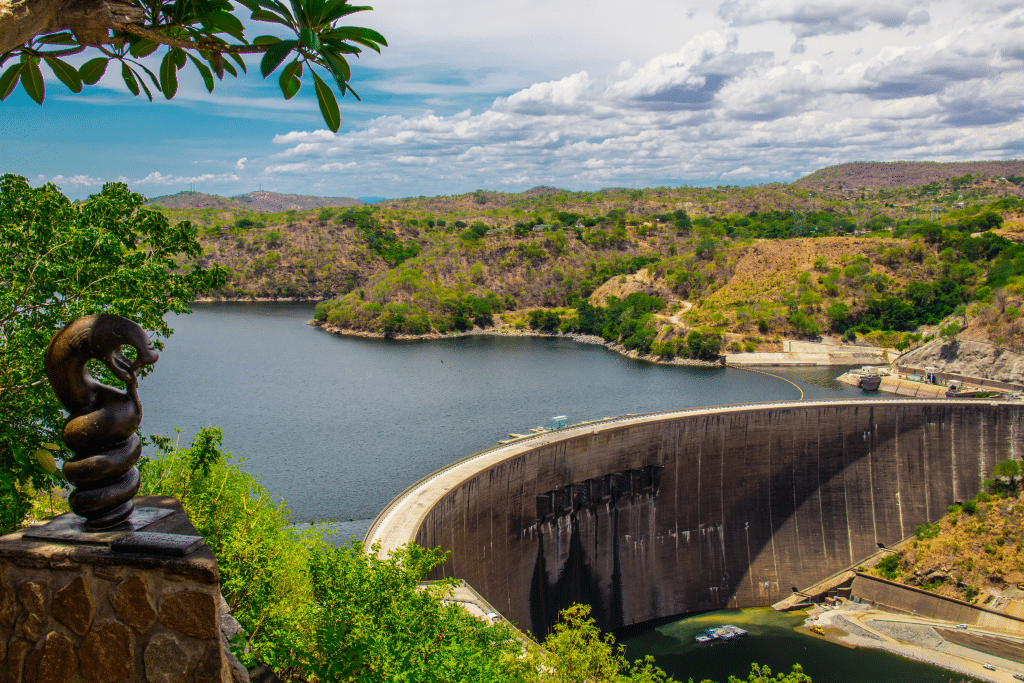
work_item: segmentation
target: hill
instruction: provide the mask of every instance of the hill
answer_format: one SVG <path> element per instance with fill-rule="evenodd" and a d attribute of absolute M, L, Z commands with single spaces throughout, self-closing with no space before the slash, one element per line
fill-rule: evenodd
<path fill-rule="evenodd" d="M 965 176 L 977 176 L 978 180 L 1017 177 L 1024 176 L 1024 160 L 1003 161 L 943 162 L 860 162 L 844 164 L 820 169 L 794 182 L 792 185 L 809 188 L 910 188 L 945 182 L 955 178 L 961 179 Z"/>
<path fill-rule="evenodd" d="M 256 191 L 229 198 L 189 191 L 184 191 L 176 194 L 151 198 L 148 204 L 172 209 L 210 209 L 241 212 L 266 213 L 277 213 L 287 211 L 304 211 L 326 207 L 344 207 L 361 206 L 365 202 L 349 197 L 319 197 L 261 191 Z"/>
<path fill-rule="evenodd" d="M 855 191 L 776 184 L 751 187 L 610 189 L 581 193 L 543 186 L 520 194 L 479 190 L 462 195 L 388 200 L 371 206 L 257 213 L 251 204 L 237 211 L 216 203 L 206 208 L 161 208 L 173 220 L 190 219 L 200 228 L 204 262 L 216 261 L 231 268 L 231 281 L 216 295 L 226 298 L 276 297 L 330 299 L 318 308 L 317 319 L 339 331 L 390 336 L 440 334 L 482 326 L 596 334 L 645 355 L 711 357 L 721 350 L 774 350 L 782 338 L 812 338 L 825 333 L 905 349 L 953 331 L 1020 353 L 1024 351 L 1024 183 L 971 175 L 922 186 Z"/>
<path fill-rule="evenodd" d="M 972 500 L 950 506 L 948 514 L 936 523 L 921 525 L 915 529 L 916 538 L 898 553 L 885 558 L 870 571 L 886 578 L 951 597 L 997 609 L 1009 609 L 1020 615 L 1024 603 L 1024 558 L 1021 531 L 1024 520 L 1024 498 L 1020 491 L 1019 462 L 1012 460 L 997 466 L 996 478 L 985 482 L 987 491 L 980 493 Z"/>

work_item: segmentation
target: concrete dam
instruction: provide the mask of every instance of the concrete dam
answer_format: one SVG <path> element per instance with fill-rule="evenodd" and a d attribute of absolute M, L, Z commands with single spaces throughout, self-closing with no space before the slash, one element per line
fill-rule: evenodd
<path fill-rule="evenodd" d="M 612 630 L 660 618 L 715 609 L 767 606 L 912 534 L 915 526 L 942 518 L 949 504 L 974 497 L 996 463 L 1024 455 L 1024 411 L 1012 404 L 977 401 L 859 400 L 762 404 L 700 409 L 617 418 L 544 433 L 470 456 L 418 481 L 383 511 L 367 534 L 367 542 L 381 541 L 383 552 L 409 541 L 450 551 L 448 561 L 433 576 L 462 578 L 519 628 L 543 635 L 556 622 L 558 611 L 575 602 L 589 603 L 601 628 Z"/>

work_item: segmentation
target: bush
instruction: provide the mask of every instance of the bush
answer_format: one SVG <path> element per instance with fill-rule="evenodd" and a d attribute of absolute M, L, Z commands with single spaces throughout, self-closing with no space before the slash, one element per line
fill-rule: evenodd
<path fill-rule="evenodd" d="M 898 578 L 901 573 L 900 568 L 900 559 L 898 555 L 893 553 L 887 555 L 876 564 L 876 568 L 881 576 L 890 580 L 894 580 Z"/>

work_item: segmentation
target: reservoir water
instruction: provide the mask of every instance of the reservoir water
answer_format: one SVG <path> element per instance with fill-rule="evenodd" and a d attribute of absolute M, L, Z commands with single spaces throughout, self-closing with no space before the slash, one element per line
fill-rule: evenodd
<path fill-rule="evenodd" d="M 582 344 L 563 338 L 471 336 L 448 339 L 402 342 L 331 335 L 305 323 L 314 316 L 311 303 L 222 303 L 193 305 L 193 313 L 170 320 L 175 332 L 169 339 L 153 374 L 139 384 L 144 407 L 143 434 L 172 434 L 177 427 L 186 445 L 202 426 L 217 425 L 224 430 L 226 448 L 246 460 L 245 469 L 260 476 L 272 495 L 287 502 L 296 522 L 369 520 L 408 485 L 446 464 L 536 426 L 546 426 L 552 416 L 567 415 L 572 423 L 604 417 L 688 407 L 799 398 L 797 389 L 776 377 L 740 369 L 667 366 L 631 359 L 600 346 Z M 852 398 L 863 392 L 833 380 L 841 368 L 796 368 L 771 370 L 801 386 L 807 398 Z"/>
<path fill-rule="evenodd" d="M 226 448 L 245 459 L 245 470 L 257 475 L 276 498 L 286 500 L 296 522 L 336 521 L 343 537 L 364 534 L 371 518 L 405 487 L 443 465 L 563 414 L 575 422 L 610 416 L 707 405 L 798 399 L 799 393 L 791 384 L 772 376 L 738 369 L 665 366 L 629 359 L 604 348 L 556 338 L 474 336 L 429 341 L 401 342 L 334 336 L 306 324 L 314 312 L 310 303 L 194 304 L 193 314 L 172 319 L 174 329 L 154 373 L 139 384 L 144 408 L 143 433 L 172 434 L 177 427 L 186 445 L 203 425 L 223 428 Z M 634 658 L 649 653 L 679 680 L 711 678 L 724 683 L 730 674 L 746 679 L 750 661 L 763 662 L 779 672 L 800 661 L 816 683 L 944 683 L 961 677 L 871 650 L 850 650 L 793 632 L 791 616 L 749 611 L 698 616 L 630 638 L 628 654 Z M 769 371 L 798 384 L 809 399 L 860 397 L 862 391 L 834 381 L 843 368 L 774 368 Z M 697 651 L 692 636 L 715 623 L 733 622 L 751 630 L 751 637 L 719 647 Z"/>

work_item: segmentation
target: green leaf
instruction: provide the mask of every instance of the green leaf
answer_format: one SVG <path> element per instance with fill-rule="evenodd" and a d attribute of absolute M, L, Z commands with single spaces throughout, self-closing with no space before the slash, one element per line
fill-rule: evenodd
<path fill-rule="evenodd" d="M 9 68 L 0 78 L 0 101 L 5 101 L 17 84 L 19 80 L 19 75 L 22 67 L 22 63 L 16 63 Z"/>
<path fill-rule="evenodd" d="M 132 42 L 130 49 L 130 53 L 135 57 L 145 57 L 154 52 L 159 46 L 159 44 L 153 41 L 144 38 L 140 38 Z"/>
<path fill-rule="evenodd" d="M 178 71 L 186 65 L 186 55 L 185 51 L 180 48 L 173 48 L 169 51 L 173 57 L 174 63 Z"/>
<path fill-rule="evenodd" d="M 340 92 L 343 97 L 348 87 L 348 81 L 350 77 L 350 70 L 349 66 L 345 60 L 339 56 L 326 52 L 323 53 L 324 59 L 327 64 L 339 87 Z"/>
<path fill-rule="evenodd" d="M 60 80 L 70 89 L 76 93 L 82 92 L 82 81 L 78 71 L 70 65 L 56 57 L 50 56 L 44 56 L 46 63 L 57 77 Z"/>
<path fill-rule="evenodd" d="M 244 42 L 244 26 L 237 18 L 228 12 L 225 11 L 211 12 L 208 18 L 212 25 L 240 42 Z"/>
<path fill-rule="evenodd" d="M 321 35 L 321 39 L 331 38 L 336 39 L 349 40 L 360 44 L 380 52 L 378 45 L 385 46 L 389 46 L 385 38 L 379 33 L 370 29 L 359 27 L 343 26 L 345 27 L 337 27 Z"/>
<path fill-rule="evenodd" d="M 153 99 L 151 92 L 143 79 L 139 78 L 139 84 L 151 103 Z"/>
<path fill-rule="evenodd" d="M 314 31 L 308 28 L 304 28 L 299 30 L 299 35 L 302 43 L 312 50 L 319 50 L 321 46 L 320 41 L 317 37 Z"/>
<path fill-rule="evenodd" d="M 171 99 L 176 92 L 178 86 L 177 82 L 176 73 L 177 69 L 173 55 L 173 50 L 169 50 L 165 55 L 162 61 L 160 69 L 160 75 L 161 89 L 166 99 Z"/>
<path fill-rule="evenodd" d="M 122 62 L 122 76 L 127 86 L 134 96 L 139 96 L 140 90 L 138 83 L 134 74 L 126 63 Z"/>
<path fill-rule="evenodd" d="M 37 103 L 41 105 L 45 97 L 45 87 L 41 72 L 40 72 L 37 59 L 23 54 L 22 58 L 21 81 L 23 88 Z"/>
<path fill-rule="evenodd" d="M 296 59 L 283 70 L 279 79 L 279 84 L 285 99 L 289 100 L 300 90 L 301 82 L 294 76 L 297 69 L 293 68 L 300 63 Z"/>
<path fill-rule="evenodd" d="M 281 39 L 277 37 L 269 35 L 262 35 L 255 38 L 252 42 L 253 45 L 272 45 L 281 41 Z"/>
<path fill-rule="evenodd" d="M 288 40 L 279 42 L 270 47 L 261 60 L 261 72 L 265 78 L 276 69 L 287 56 L 297 45 L 297 41 L 293 40 Z"/>
<path fill-rule="evenodd" d="M 266 10 L 258 10 L 253 12 L 252 13 L 252 19 L 260 21 L 281 24 L 290 28 L 294 25 L 292 22 Z"/>
<path fill-rule="evenodd" d="M 48 473 L 52 475 L 56 473 L 58 469 L 54 458 L 51 452 L 45 449 L 38 449 L 34 454 L 38 463 Z"/>
<path fill-rule="evenodd" d="M 104 58 L 95 58 L 85 63 L 79 70 L 79 74 L 83 82 L 88 85 L 92 85 L 98 82 L 102 77 L 108 64 L 108 60 Z"/>
<path fill-rule="evenodd" d="M 238 64 L 241 69 L 243 73 L 247 73 L 245 63 L 241 55 L 233 53 L 229 53 L 228 56 L 232 59 Z"/>
<path fill-rule="evenodd" d="M 42 443 L 39 447 L 52 451 L 57 451 L 61 449 L 57 444 L 51 443 Z"/>
<path fill-rule="evenodd" d="M 232 75 L 232 76 L 237 77 L 238 75 L 237 71 L 231 63 L 226 61 L 222 61 L 222 65 L 224 70 Z"/>
<path fill-rule="evenodd" d="M 200 73 L 209 92 L 214 91 L 214 84 L 213 75 L 210 69 L 196 58 L 189 53 L 187 56 L 193 63 L 196 68 Z"/>
<path fill-rule="evenodd" d="M 340 126 L 340 112 L 334 94 L 326 83 L 311 69 L 311 73 L 314 79 L 316 92 L 321 112 L 325 121 L 332 132 L 337 132 Z"/>
<path fill-rule="evenodd" d="M 36 40 L 37 44 L 64 45 L 76 45 L 79 43 L 70 32 L 62 32 L 45 36 Z"/>

